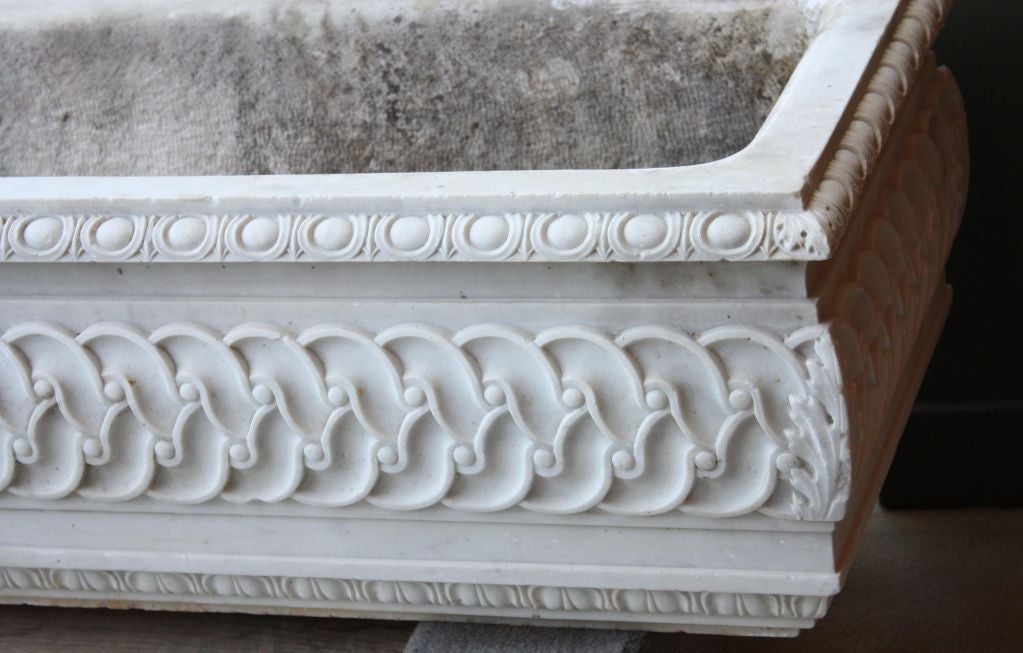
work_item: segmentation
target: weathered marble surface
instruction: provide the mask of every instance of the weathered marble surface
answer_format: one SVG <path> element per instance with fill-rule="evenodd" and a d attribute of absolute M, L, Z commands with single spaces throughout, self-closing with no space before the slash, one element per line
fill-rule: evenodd
<path fill-rule="evenodd" d="M 313 4 L 285 1 L 225 5 L 224 10 L 195 12 L 160 2 L 83 17 L 74 14 L 31 23 L 0 13 L 0 175 L 171 175 L 319 173 L 458 170 L 653 167 L 696 163 L 724 157 L 748 144 L 772 106 L 806 45 L 807 21 L 794 4 L 751 2 L 668 10 L 666 1 L 565 2 L 498 0 Z"/>

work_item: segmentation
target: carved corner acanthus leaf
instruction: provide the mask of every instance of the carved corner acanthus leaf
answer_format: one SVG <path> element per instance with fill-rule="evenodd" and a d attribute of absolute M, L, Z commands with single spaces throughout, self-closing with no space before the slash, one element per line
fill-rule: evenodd
<path fill-rule="evenodd" d="M 817 337 L 809 341 L 813 351 L 805 357 L 810 392 L 805 396 L 790 395 L 790 410 L 793 426 L 784 431 L 790 449 L 800 463 L 789 468 L 789 479 L 793 489 L 792 512 L 803 520 L 837 521 L 843 517 L 850 490 L 851 464 L 848 438 L 849 428 L 838 357 L 831 339 Z M 798 336 L 789 341 L 790 346 L 798 346 L 802 338 Z"/>
<path fill-rule="evenodd" d="M 792 259 L 803 258 L 813 260 L 828 258 L 832 255 L 830 239 L 822 226 L 823 222 L 819 216 L 812 212 L 798 212 L 778 213 L 774 225 L 775 236 L 774 241 L 777 247 L 788 254 Z"/>

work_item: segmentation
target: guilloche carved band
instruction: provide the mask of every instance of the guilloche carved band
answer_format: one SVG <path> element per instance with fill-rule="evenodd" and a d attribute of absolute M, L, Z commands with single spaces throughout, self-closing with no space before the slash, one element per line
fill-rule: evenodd
<path fill-rule="evenodd" d="M 235 502 L 295 500 L 313 505 L 340 506 L 365 501 L 392 509 L 417 509 L 441 503 L 458 510 L 495 511 L 517 506 L 548 513 L 578 513 L 594 508 L 636 516 L 680 509 L 695 514 L 726 516 L 762 510 L 783 516 L 825 518 L 840 512 L 847 486 L 846 425 L 837 366 L 827 331 L 810 326 L 783 339 L 749 326 L 720 327 L 695 336 L 667 327 L 641 325 L 612 336 L 587 327 L 561 327 L 534 334 L 506 325 L 477 325 L 455 333 L 419 324 L 397 326 L 375 334 L 344 325 L 321 325 L 296 334 L 269 324 L 242 325 L 223 334 L 195 324 L 173 324 L 148 333 L 123 323 L 98 324 L 75 334 L 49 323 L 27 323 L 10 328 L 0 339 L 0 375 L 9 380 L 0 399 L 0 488 L 27 498 L 54 499 L 76 493 L 94 500 L 121 501 L 145 494 L 166 501 L 192 503 L 220 497 Z M 742 357 L 752 355 L 772 361 L 762 369 L 749 368 Z M 833 448 L 833 457 L 820 457 L 821 446 Z"/>

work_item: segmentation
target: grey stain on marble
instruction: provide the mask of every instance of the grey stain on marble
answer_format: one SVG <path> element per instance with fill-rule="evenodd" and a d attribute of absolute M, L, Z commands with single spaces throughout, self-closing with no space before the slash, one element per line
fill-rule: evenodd
<path fill-rule="evenodd" d="M 351 12 L 326 16 L 284 5 L 267 20 L 243 17 L 117 18 L 0 31 L 0 175 L 259 174 L 461 170 L 657 167 L 715 160 L 739 150 L 751 140 L 777 98 L 807 43 L 806 25 L 798 11 L 781 5 L 728 12 L 672 13 L 657 2 L 618 12 L 598 4 L 555 9 L 547 3 L 506 1 L 466 9 L 392 13 L 371 18 Z"/>

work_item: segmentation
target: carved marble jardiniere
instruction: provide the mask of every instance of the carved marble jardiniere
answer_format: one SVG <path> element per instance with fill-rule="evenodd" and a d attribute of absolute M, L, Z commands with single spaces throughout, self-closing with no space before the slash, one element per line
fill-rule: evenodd
<path fill-rule="evenodd" d="M 516 3 L 332 3 L 316 17 L 300 7 L 154 4 L 142 11 L 112 0 L 82 4 L 71 17 L 42 8 L 1 13 L 8 56 L 41 57 L 37 68 L 11 68 L 1 141 L 6 177 L 0 180 L 0 601 L 540 622 L 730 633 L 789 633 L 813 624 L 839 590 L 950 301 L 941 272 L 962 211 L 967 173 L 963 107 L 950 74 L 935 67 L 928 50 L 948 8 L 941 0 L 823 1 Z M 648 72 L 667 93 L 636 83 L 649 103 L 619 114 L 614 96 L 652 54 L 662 67 Z M 110 45 L 70 75 L 57 64 L 60 44 L 94 47 L 98 29 Z M 357 130 L 332 121 L 332 108 L 294 99 L 329 88 Z M 105 101 L 80 92 L 78 79 L 114 80 Z M 415 68 L 411 55 L 423 41 L 434 54 L 433 77 Z M 386 174 L 202 176 L 217 172 L 309 173 L 327 170 Z M 673 111 L 682 86 L 697 94 L 691 115 Z M 730 157 L 714 148 L 739 146 L 767 114 L 753 141 Z M 174 91 L 152 102 L 151 79 Z M 535 42 L 522 41 L 523 28 L 545 33 Z M 159 55 L 137 54 L 148 37 Z M 748 107 L 723 121 L 716 111 Z M 33 91 L 39 77 L 60 82 Z M 697 54 L 674 60 L 676 46 Z"/>

